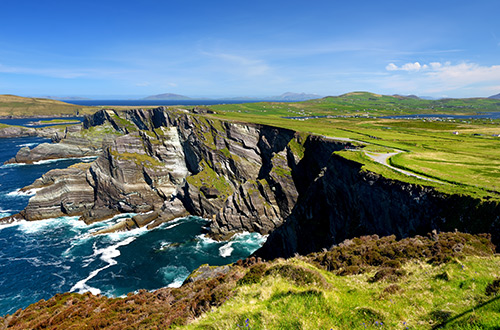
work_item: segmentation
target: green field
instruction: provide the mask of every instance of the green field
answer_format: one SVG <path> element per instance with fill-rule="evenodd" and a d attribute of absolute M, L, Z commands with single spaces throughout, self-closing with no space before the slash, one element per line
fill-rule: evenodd
<path fill-rule="evenodd" d="M 53 119 L 51 120 L 40 120 L 39 122 L 42 124 L 70 124 L 74 123 L 76 124 L 81 122 L 78 120 L 60 119 Z"/>
<path fill-rule="evenodd" d="M 476 114 L 482 112 L 500 112 L 500 101 L 490 99 L 471 99 L 427 100 L 379 95 L 368 93 L 352 93 L 341 96 L 296 103 L 260 103 L 210 106 L 216 113 L 216 117 L 228 120 L 266 124 L 331 137 L 350 138 L 368 144 L 365 150 L 375 152 L 388 152 L 395 149 L 403 152 L 389 159 L 390 165 L 436 181 L 428 181 L 406 176 L 374 162 L 370 158 L 350 153 L 341 153 L 347 158 L 362 162 L 366 168 L 392 178 L 434 186 L 442 191 L 450 193 L 463 193 L 483 198 L 500 199 L 500 150 L 499 146 L 500 142 L 500 120 L 478 119 L 441 119 L 437 120 L 415 119 L 385 119 L 379 117 L 391 115 L 428 114 Z M 330 116 L 325 118 L 298 120 L 283 117 L 307 117 L 309 116 Z"/>
<path fill-rule="evenodd" d="M 59 101 L 49 99 L 37 98 L 28 98 L 11 95 L 0 95 L 0 117 L 14 116 L 15 117 L 39 117 L 62 116 L 60 115 L 71 116 L 89 114 L 95 112 L 94 108 L 74 105 Z"/>

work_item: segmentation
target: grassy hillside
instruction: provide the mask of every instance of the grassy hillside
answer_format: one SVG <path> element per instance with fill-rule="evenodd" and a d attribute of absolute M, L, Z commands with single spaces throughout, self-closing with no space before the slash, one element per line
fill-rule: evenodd
<path fill-rule="evenodd" d="M 487 237 L 456 233 L 444 233 L 427 237 L 417 237 L 396 241 L 393 236 L 381 238 L 369 236 L 349 240 L 331 250 L 300 257 L 263 262 L 250 258 L 232 266 L 219 268 L 220 273 L 205 273 L 208 277 L 184 285 L 180 288 L 165 288 L 152 292 L 142 290 L 123 298 L 109 298 L 98 295 L 69 293 L 41 301 L 0 320 L 8 329 L 166 329 L 170 327 L 177 329 L 346 329 L 491 329 L 500 327 L 500 258 L 493 254 L 493 248 Z M 210 267 L 203 266 L 191 276 L 197 277 Z"/>
<path fill-rule="evenodd" d="M 350 138 L 368 144 L 366 149 L 380 153 L 398 150 L 403 152 L 390 158 L 389 162 L 392 166 L 412 172 L 436 181 L 421 180 L 401 174 L 375 162 L 364 154 L 356 155 L 351 152 L 343 152 L 344 157 L 363 162 L 367 168 L 396 179 L 430 185 L 449 193 L 464 193 L 487 199 L 500 199 L 500 185 L 498 181 L 500 174 L 500 150 L 497 146 L 500 142 L 500 120 L 478 119 L 385 119 L 380 117 L 390 115 L 421 114 L 475 114 L 483 111 L 500 112 L 500 101 L 490 99 L 464 99 L 426 100 L 395 96 L 384 96 L 362 92 L 356 92 L 334 97 L 295 103 L 259 103 L 211 106 L 218 118 L 272 125 L 332 137 Z M 329 116 L 324 118 L 290 119 L 285 117 L 310 117 L 312 116 Z"/>
<path fill-rule="evenodd" d="M 36 98 L 28 98 L 11 95 L 0 95 L 0 116 L 3 117 L 7 116 L 22 117 L 42 117 L 68 115 L 74 116 L 77 114 L 81 115 L 95 112 L 95 110 L 91 107 L 78 106 L 55 100 Z"/>

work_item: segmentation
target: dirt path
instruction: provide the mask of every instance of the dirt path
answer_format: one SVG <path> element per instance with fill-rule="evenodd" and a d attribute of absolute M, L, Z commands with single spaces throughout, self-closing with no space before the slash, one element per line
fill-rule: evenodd
<path fill-rule="evenodd" d="M 363 152 L 369 157 L 376 162 L 385 166 L 393 170 L 409 176 L 415 177 L 419 179 L 430 181 L 443 184 L 447 184 L 444 182 L 439 180 L 433 179 L 416 174 L 412 172 L 400 169 L 389 164 L 388 161 L 389 158 L 403 152 L 402 150 L 394 149 L 396 151 L 389 153 L 384 153 L 370 152 L 359 149 L 359 151 Z M 347 142 L 352 142 L 361 144 L 368 145 L 369 143 L 361 141 L 348 138 L 332 137 L 323 136 L 325 139 L 342 141 Z"/>
<path fill-rule="evenodd" d="M 366 155 L 376 162 L 388 167 L 398 172 L 402 173 L 406 175 L 415 177 L 423 180 L 435 182 L 440 183 L 445 183 L 443 182 L 438 180 L 432 179 L 415 174 L 415 173 L 400 169 L 393 166 L 388 163 L 389 158 L 402 152 L 404 152 L 400 150 L 396 150 L 395 152 L 389 153 L 381 153 L 365 152 Z"/>

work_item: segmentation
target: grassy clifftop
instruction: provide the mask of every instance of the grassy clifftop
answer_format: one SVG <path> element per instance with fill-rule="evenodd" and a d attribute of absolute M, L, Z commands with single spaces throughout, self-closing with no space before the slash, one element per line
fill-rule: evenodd
<path fill-rule="evenodd" d="M 12 95 L 0 95 L 0 116 L 5 117 L 5 116 L 22 117 L 38 117 L 61 116 L 74 116 L 78 114 L 81 115 L 95 112 L 94 108 L 75 105 L 55 100 L 39 98 L 29 98 Z"/>
<path fill-rule="evenodd" d="M 427 100 L 398 96 L 387 96 L 364 92 L 355 92 L 339 96 L 294 103 L 269 102 L 211 106 L 218 118 L 277 126 L 297 131 L 338 138 L 347 138 L 362 142 L 367 146 L 361 154 L 355 154 L 352 150 L 341 153 L 344 157 L 358 161 L 364 164 L 366 168 L 388 177 L 435 187 L 446 193 L 462 193 L 488 199 L 500 199 L 500 187 L 498 183 L 500 158 L 500 153 L 497 147 L 500 140 L 500 119 L 472 118 L 444 118 L 440 117 L 428 118 L 383 118 L 387 116 L 422 114 L 436 115 L 443 114 L 470 116 L 483 112 L 500 112 L 500 101 L 491 99 L 457 99 Z M 394 152 L 399 153 L 387 159 L 387 165 L 374 161 L 375 156 Z M 408 171 L 428 180 L 423 180 L 394 171 L 394 168 Z"/>

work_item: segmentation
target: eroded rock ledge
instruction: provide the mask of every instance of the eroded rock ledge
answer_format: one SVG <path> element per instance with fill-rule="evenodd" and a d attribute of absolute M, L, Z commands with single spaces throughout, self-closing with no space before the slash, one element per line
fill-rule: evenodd
<path fill-rule="evenodd" d="M 146 226 L 151 228 L 171 219 L 189 214 L 211 219 L 210 230 L 214 237 L 224 238 L 234 232 L 248 231 L 271 235 L 258 255 L 267 258 L 311 252 L 330 247 L 347 238 L 368 234 L 395 235 L 402 237 L 429 232 L 433 229 L 491 233 L 494 244 L 499 244 L 500 208 L 496 202 L 485 202 L 468 197 L 438 194 L 434 189 L 387 179 L 361 169 L 361 165 L 338 156 L 334 152 L 351 146 L 349 142 L 333 140 L 269 126 L 226 122 L 180 111 L 174 111 L 162 107 L 149 110 L 136 109 L 119 113 L 112 110 L 103 110 L 86 117 L 81 132 L 67 132 L 58 145 L 85 147 L 99 157 L 93 163 L 75 165 L 67 169 L 50 171 L 26 189 L 40 188 L 24 211 L 15 216 L 31 220 L 67 215 L 77 215 L 87 223 L 102 220 L 122 212 L 132 212 L 140 214 L 115 226 L 110 230 L 123 230 Z M 29 153 L 44 155 L 33 150 Z"/>

